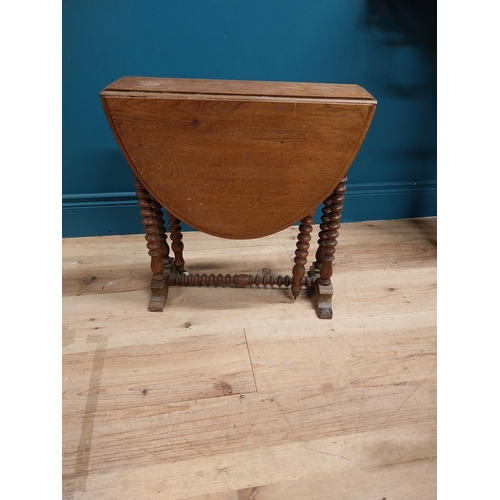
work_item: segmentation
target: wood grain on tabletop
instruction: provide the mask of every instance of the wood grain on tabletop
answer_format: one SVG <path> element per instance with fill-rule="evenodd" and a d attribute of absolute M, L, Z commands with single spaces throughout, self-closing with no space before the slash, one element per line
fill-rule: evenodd
<path fill-rule="evenodd" d="M 255 238 L 271 234 L 286 228 L 309 215 L 330 195 L 346 173 L 361 146 L 375 112 L 376 100 L 358 85 L 342 85 L 202 80 L 153 79 L 128 77 L 117 81 L 101 92 L 102 105 L 116 139 L 135 176 L 153 197 L 174 216 L 194 228 L 220 237 L 236 239 Z M 148 88 L 156 88 L 162 90 L 152 95 Z"/>

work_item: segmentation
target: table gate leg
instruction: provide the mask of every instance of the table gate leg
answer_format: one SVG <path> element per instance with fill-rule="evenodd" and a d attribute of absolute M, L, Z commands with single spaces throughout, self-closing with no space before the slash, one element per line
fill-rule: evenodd
<path fill-rule="evenodd" d="M 172 268 L 172 272 L 177 272 L 180 274 L 184 274 L 184 268 L 185 262 L 183 258 L 183 253 L 184 245 L 182 241 L 183 236 L 181 230 L 181 221 L 168 212 L 167 211 L 170 236 L 172 243 L 172 249 L 174 253 L 175 257 L 175 268 L 176 269 Z"/>
<path fill-rule="evenodd" d="M 319 318 L 324 319 L 330 319 L 333 317 L 332 304 L 333 289 L 331 279 L 333 272 L 333 263 L 335 256 L 339 227 L 340 229 L 341 212 L 343 208 L 344 194 L 346 190 L 345 183 L 348 177 L 344 177 L 338 185 L 330 197 L 325 200 L 324 204 L 320 236 L 320 242 L 324 243 L 318 249 L 317 260 L 311 271 L 316 274 L 315 290 L 317 299 L 317 313 Z"/>
<path fill-rule="evenodd" d="M 158 220 L 154 207 L 154 200 L 141 182 L 136 179 L 134 185 L 136 188 L 136 194 L 139 200 L 138 203 L 141 208 L 140 212 L 147 242 L 148 253 L 151 258 L 151 269 L 153 273 L 151 284 L 151 297 L 149 305 L 149 310 L 155 312 L 159 312 L 163 311 L 167 299 L 168 291 L 168 282 L 164 273 L 164 262 L 162 258 L 162 247 L 158 227 Z"/>
<path fill-rule="evenodd" d="M 323 202 L 322 214 L 320 228 L 318 243 L 318 248 L 316 254 L 316 262 L 315 260 L 312 270 L 311 268 L 312 275 L 318 274 L 322 264 L 323 260 L 324 250 L 325 246 L 325 242 L 327 238 L 326 234 L 328 230 L 328 226 L 330 211 L 330 206 L 332 202 L 331 195 L 332 197 L 333 193 Z"/>
<path fill-rule="evenodd" d="M 295 264 L 292 271 L 292 282 L 291 289 L 294 300 L 299 296 L 302 286 L 302 279 L 305 274 L 305 265 L 307 262 L 308 251 L 311 238 L 313 219 L 313 215 L 309 215 L 302 219 L 299 228 L 299 233 L 297 237 L 295 256 L 294 260 Z"/>
<path fill-rule="evenodd" d="M 165 268 L 168 268 L 169 272 L 173 272 L 172 268 L 172 260 L 169 255 L 170 255 L 170 250 L 168 245 L 162 206 L 154 199 L 151 207 L 154 211 L 157 225 L 159 242 L 160 242 L 160 247 L 161 255 Z"/>

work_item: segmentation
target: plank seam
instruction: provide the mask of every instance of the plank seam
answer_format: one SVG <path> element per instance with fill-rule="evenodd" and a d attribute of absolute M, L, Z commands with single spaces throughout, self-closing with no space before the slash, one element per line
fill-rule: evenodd
<path fill-rule="evenodd" d="M 249 359 L 251 366 L 252 373 L 254 381 L 255 388 L 256 392 L 259 392 L 258 389 L 256 381 L 254 369 L 250 351 L 248 341 L 246 334 L 246 330 L 243 328 L 244 335 L 248 353 Z"/>

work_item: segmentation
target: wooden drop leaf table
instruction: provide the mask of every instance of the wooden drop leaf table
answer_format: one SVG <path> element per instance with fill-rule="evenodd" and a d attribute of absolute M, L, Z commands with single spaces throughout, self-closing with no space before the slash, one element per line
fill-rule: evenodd
<path fill-rule="evenodd" d="M 116 140 L 132 170 L 151 262 L 152 275 L 149 311 L 163 311 L 170 285 L 260 286 L 290 286 L 293 298 L 297 298 L 303 287 L 314 286 L 318 317 L 332 318 L 332 283 L 333 263 L 344 198 L 346 174 L 364 139 L 376 108 L 376 100 L 359 85 L 128 77 L 122 77 L 101 91 L 100 96 L 105 113 Z M 196 229 L 221 238 L 238 239 L 258 238 L 278 232 L 300 221 L 292 276 L 188 274 L 184 269 L 181 221 Z M 323 206 L 318 244 L 314 264 L 305 273 L 315 210 L 322 202 Z M 163 209 L 167 214 L 173 258 L 170 254 Z"/>

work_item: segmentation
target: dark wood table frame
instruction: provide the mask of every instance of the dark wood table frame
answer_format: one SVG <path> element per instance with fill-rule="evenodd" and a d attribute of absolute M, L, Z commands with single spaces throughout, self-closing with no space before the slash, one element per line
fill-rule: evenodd
<path fill-rule="evenodd" d="M 376 107 L 376 101 L 360 86 L 277 82 L 252 82 L 213 80 L 191 80 L 124 77 L 101 91 L 101 100 L 113 133 L 135 176 L 135 186 L 150 257 L 152 273 L 150 311 L 161 312 L 165 307 L 169 286 L 290 286 L 292 298 L 296 299 L 304 287 L 314 286 L 318 318 L 332 319 L 332 274 L 348 170 L 364 139 Z M 194 228 L 216 236 L 233 239 L 254 238 L 276 233 L 300 220 L 292 276 L 190 274 L 185 272 L 181 220 Z M 306 273 L 314 214 L 322 200 L 323 205 L 318 244 L 314 262 Z M 164 209 L 166 213 L 171 245 L 168 241 Z M 280 181 L 286 188 L 279 190 Z"/>

